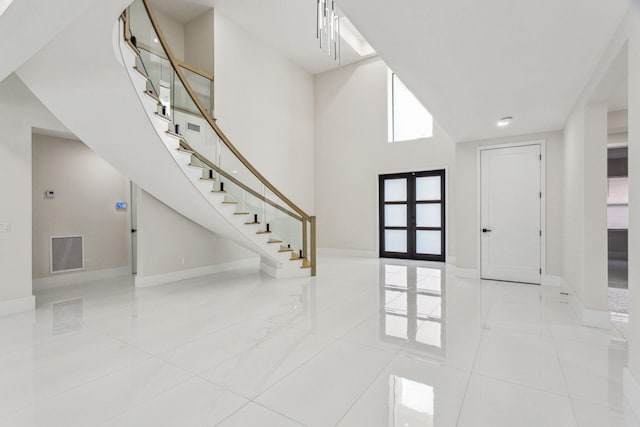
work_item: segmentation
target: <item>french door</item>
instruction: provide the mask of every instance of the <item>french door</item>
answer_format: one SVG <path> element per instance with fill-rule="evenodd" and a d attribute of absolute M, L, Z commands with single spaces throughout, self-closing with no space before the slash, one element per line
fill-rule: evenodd
<path fill-rule="evenodd" d="M 380 257 L 415 259 L 445 262 L 445 170 L 435 170 L 433 171 L 415 172 L 379 175 L 379 215 L 380 219 L 379 246 Z"/>

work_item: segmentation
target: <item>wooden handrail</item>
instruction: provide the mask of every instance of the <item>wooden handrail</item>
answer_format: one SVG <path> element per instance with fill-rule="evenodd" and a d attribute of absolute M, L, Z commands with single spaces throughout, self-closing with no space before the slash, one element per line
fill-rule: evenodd
<path fill-rule="evenodd" d="M 178 62 L 171 51 L 169 45 L 162 32 L 155 16 L 149 4 L 149 0 L 141 0 L 145 8 L 154 30 L 174 70 L 184 87 L 202 115 L 213 129 L 221 140 L 238 159 L 260 182 L 306 221 L 310 221 L 310 216 L 283 194 L 261 174 L 251 164 L 236 148 L 218 126 L 211 116 L 207 112 L 186 78 Z"/>

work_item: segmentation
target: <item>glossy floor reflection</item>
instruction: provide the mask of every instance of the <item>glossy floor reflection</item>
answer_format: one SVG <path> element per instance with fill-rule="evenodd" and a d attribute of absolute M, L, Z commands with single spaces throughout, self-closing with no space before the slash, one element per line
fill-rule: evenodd
<path fill-rule="evenodd" d="M 140 290 L 133 289 L 131 277 L 39 292 L 36 312 L 0 318 L 0 426 L 364 426 L 407 427 L 414 426 L 640 426 L 622 397 L 622 371 L 627 363 L 627 342 L 615 328 L 609 331 L 582 327 L 558 289 L 456 278 L 451 269 L 441 264 L 407 261 L 323 257 L 317 278 L 273 280 L 253 270 L 237 271 Z"/>

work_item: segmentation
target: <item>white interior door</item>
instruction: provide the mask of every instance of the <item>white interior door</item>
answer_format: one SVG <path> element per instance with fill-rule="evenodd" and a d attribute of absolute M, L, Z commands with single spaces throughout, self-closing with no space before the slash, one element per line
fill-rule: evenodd
<path fill-rule="evenodd" d="M 540 284 L 541 280 L 541 243 L 542 239 L 541 212 L 542 197 L 541 174 L 541 144 L 481 150 L 480 170 L 481 180 L 481 278 L 488 279 Z"/>

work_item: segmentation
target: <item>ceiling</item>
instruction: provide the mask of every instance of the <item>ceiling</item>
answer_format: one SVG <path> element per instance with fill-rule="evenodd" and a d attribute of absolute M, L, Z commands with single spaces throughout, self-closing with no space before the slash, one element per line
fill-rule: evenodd
<path fill-rule="evenodd" d="M 570 112 L 588 81 L 629 6 L 631 0 L 546 0 L 532 1 L 494 0 L 406 0 L 395 2 L 384 0 L 338 0 L 339 7 L 384 60 L 414 93 L 453 139 L 458 142 L 563 129 Z M 262 41 L 313 74 L 339 67 L 319 48 L 315 33 L 315 0 L 152 0 L 161 9 L 185 23 L 211 6 Z M 342 42 L 342 66 L 363 59 L 344 42 Z M 615 97 L 620 105 L 625 103 L 626 86 L 618 85 Z M 512 115 L 514 120 L 508 127 L 496 127 L 499 118 Z"/>
<path fill-rule="evenodd" d="M 588 81 L 629 6 L 629 0 L 550 0 L 528 1 L 498 0 L 405 0 L 391 3 L 385 0 L 339 0 L 340 7 L 384 60 L 416 95 L 456 142 L 563 129 L 571 110 Z M 505 116 L 516 117 L 511 125 L 501 128 L 496 127 L 497 120 Z"/>
<path fill-rule="evenodd" d="M 341 59 L 340 64 L 330 58 L 326 51 L 321 50 L 316 35 L 316 0 L 194 0 L 152 0 L 152 4 L 166 14 L 183 23 L 188 22 L 213 6 L 216 11 L 237 24 L 247 32 L 312 74 L 320 73 L 362 60 L 362 56 L 357 53 L 345 42 L 341 43 Z"/>
<path fill-rule="evenodd" d="M 13 1 L 0 16 L 0 77 L 0 81 L 2 81 L 36 53 L 82 13 L 92 6 L 96 0 L 76 0 L 54 1 L 28 0 Z"/>

